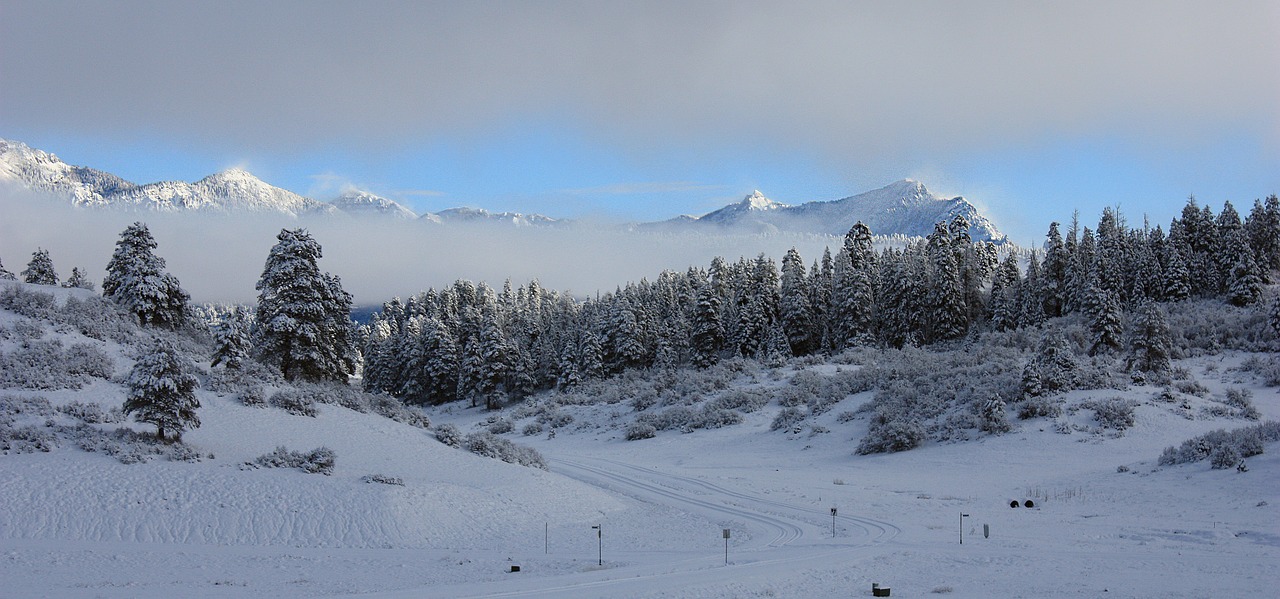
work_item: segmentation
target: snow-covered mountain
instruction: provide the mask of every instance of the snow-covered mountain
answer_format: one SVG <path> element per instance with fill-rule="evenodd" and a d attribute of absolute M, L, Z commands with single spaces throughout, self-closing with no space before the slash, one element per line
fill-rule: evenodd
<path fill-rule="evenodd" d="M 520 227 L 573 226 L 573 221 L 536 214 L 493 212 L 481 208 L 463 207 L 419 215 L 392 200 L 363 191 L 348 191 L 327 204 L 268 184 L 242 169 L 230 169 L 194 182 L 167 181 L 138 185 L 103 171 L 66 164 L 56 156 L 18 142 L 0 139 L 0 181 L 65 197 L 73 205 L 85 207 L 115 207 L 166 212 L 187 211 L 280 214 L 291 216 L 345 214 L 419 220 L 437 224 L 462 223 L 493 223 Z M 773 201 L 757 190 L 738 202 L 699 217 L 687 215 L 664 221 L 635 224 L 638 229 L 695 230 L 706 227 L 752 233 L 790 232 L 842 236 L 859 220 L 867 224 L 876 235 L 927 236 L 938 222 L 962 216 L 970 223 L 970 235 L 977 240 L 1000 240 L 1004 238 L 993 222 L 963 197 L 948 198 L 931 193 L 921 182 L 906 179 L 876 190 L 832 201 L 813 201 L 793 206 Z"/>
<path fill-rule="evenodd" d="M 0 179 L 16 185 L 65 197 L 74 205 L 84 207 L 109 207 L 162 212 L 184 211 L 276 213 L 292 216 L 333 213 L 336 209 L 329 205 L 268 184 L 242 169 L 234 168 L 211 175 L 193 183 L 178 181 L 166 181 L 138 185 L 106 172 L 67 164 L 52 154 L 31 148 L 22 143 L 0 139 Z"/>
<path fill-rule="evenodd" d="M 393 200 L 367 192 L 353 189 L 342 194 L 336 198 L 330 200 L 329 204 L 341 212 L 355 216 L 364 217 L 390 217 L 407 220 L 418 219 L 418 214 Z"/>
<path fill-rule="evenodd" d="M 19 142 L 0 139 L 0 181 L 18 185 L 39 191 L 48 192 L 69 198 L 72 203 L 83 206 L 104 205 L 107 197 L 136 188 L 135 184 L 114 175 L 94 169 L 66 164 L 53 154 L 29 147 Z"/>
<path fill-rule="evenodd" d="M 456 222 L 465 222 L 469 223 L 484 222 L 509 224 L 517 226 L 545 226 L 561 224 L 567 221 L 564 221 L 538 214 L 525 214 L 513 212 L 493 212 L 480 208 L 461 207 L 444 210 L 433 215 L 437 218 L 432 221 L 445 223 Z"/>
<path fill-rule="evenodd" d="M 735 203 L 698 218 L 666 221 L 666 225 L 714 226 L 754 231 L 771 231 L 778 230 L 836 235 L 844 235 L 854 223 L 862 221 L 877 235 L 927 236 L 939 221 L 949 221 L 961 215 L 970 223 L 970 235 L 977 240 L 1000 240 L 1004 238 L 995 225 L 963 197 L 946 198 L 932 193 L 921 182 L 905 179 L 879 189 L 833 201 L 814 201 L 792 206 L 770 200 L 758 191 Z"/>
<path fill-rule="evenodd" d="M 107 197 L 108 203 L 117 206 L 167 212 L 186 210 L 226 212 L 279 213 L 294 217 L 309 214 L 327 214 L 336 211 L 333 206 L 269 185 L 243 169 L 233 168 L 206 177 L 194 183 L 167 181 L 138 186 Z"/>

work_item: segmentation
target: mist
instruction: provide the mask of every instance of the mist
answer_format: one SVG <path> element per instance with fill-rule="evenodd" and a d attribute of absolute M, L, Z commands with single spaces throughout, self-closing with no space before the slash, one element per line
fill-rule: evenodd
<path fill-rule="evenodd" d="M 698 232 L 627 231 L 610 224 L 581 224 L 566 228 L 520 227 L 488 223 L 432 223 L 334 217 L 297 220 L 278 216 L 201 213 L 160 213 L 77 209 L 39 193 L 22 190 L 0 190 L 0 259 L 11 273 L 20 273 L 38 247 L 48 250 L 60 277 L 64 278 L 78 265 L 99 287 L 120 232 L 134 221 L 146 222 L 157 242 L 156 254 L 166 259 L 168 271 L 177 276 L 195 302 L 243 303 L 256 301 L 255 285 L 280 228 L 306 228 L 324 249 L 320 269 L 338 275 L 357 305 L 372 305 L 464 279 L 500 287 L 507 278 L 517 285 L 536 279 L 544 287 L 590 297 L 645 278 L 653 281 L 662 270 L 684 271 L 691 266 L 706 267 L 716 255 L 731 260 L 764 254 L 780 263 L 784 253 L 794 246 L 809 265 L 828 246 L 838 250 L 839 238 L 804 234 L 706 234 Z"/>

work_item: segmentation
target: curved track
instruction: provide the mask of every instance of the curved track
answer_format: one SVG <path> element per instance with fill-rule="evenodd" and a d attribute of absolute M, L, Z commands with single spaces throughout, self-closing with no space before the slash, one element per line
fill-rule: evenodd
<path fill-rule="evenodd" d="M 752 581 L 765 585 L 773 578 L 782 578 L 804 568 L 828 566 L 836 559 L 892 540 L 901 530 L 891 523 L 847 514 L 836 518 L 844 534 L 833 539 L 830 534 L 830 512 L 808 505 L 798 505 L 685 475 L 672 474 L 614 459 L 574 456 L 550 460 L 554 472 L 635 500 L 717 521 L 729 520 L 743 527 L 748 534 L 734 546 L 735 563 L 726 566 L 720 560 L 706 555 L 674 552 L 628 564 L 558 576 L 506 580 L 468 585 L 422 589 L 406 594 L 389 593 L 384 596 L 443 597 L 627 597 L 658 593 L 680 594 L 693 587 Z"/>

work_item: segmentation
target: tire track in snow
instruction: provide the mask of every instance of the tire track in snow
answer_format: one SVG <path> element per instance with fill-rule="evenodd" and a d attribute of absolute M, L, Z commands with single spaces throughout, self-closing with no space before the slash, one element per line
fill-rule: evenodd
<path fill-rule="evenodd" d="M 764 547 L 782 547 L 804 536 L 804 529 L 787 520 L 723 502 L 701 499 L 655 483 L 650 483 L 606 469 L 590 466 L 580 462 L 561 460 L 551 460 L 554 464 L 578 470 L 578 474 L 561 470 L 560 473 L 580 481 L 617 492 L 625 493 L 640 500 L 668 505 L 689 506 L 695 511 L 718 513 L 755 523 L 773 531 L 773 538 L 766 543 Z M 599 484 L 599 478 L 610 481 L 623 488 L 612 488 Z M 585 478 L 580 472 L 590 473 Z"/>

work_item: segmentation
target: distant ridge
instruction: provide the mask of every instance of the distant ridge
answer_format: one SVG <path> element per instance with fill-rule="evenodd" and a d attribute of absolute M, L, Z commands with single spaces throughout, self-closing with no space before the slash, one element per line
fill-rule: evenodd
<path fill-rule="evenodd" d="M 0 139 L 0 181 L 60 196 L 74 206 L 162 212 L 191 212 L 277 214 L 291 217 L 343 215 L 365 218 L 384 218 L 441 225 L 482 222 L 521 227 L 572 227 L 574 221 L 533 214 L 488 211 L 482 208 L 461 207 L 420 215 L 393 200 L 354 188 L 325 203 L 268 184 L 241 168 L 231 168 L 194 182 L 164 181 L 139 185 L 102 170 L 66 164 L 56 156 L 15 141 Z M 963 216 L 970 225 L 970 236 L 977 240 L 1005 240 L 995 224 L 964 198 L 933 195 L 921 182 L 905 179 L 878 189 L 832 201 L 812 201 L 793 206 L 773 201 L 757 190 L 742 200 L 699 217 L 686 215 L 664 221 L 635 224 L 641 230 L 715 230 L 755 233 L 793 232 L 842 236 L 858 221 L 866 223 L 877 236 L 923 237 L 932 232 L 935 223 Z"/>

